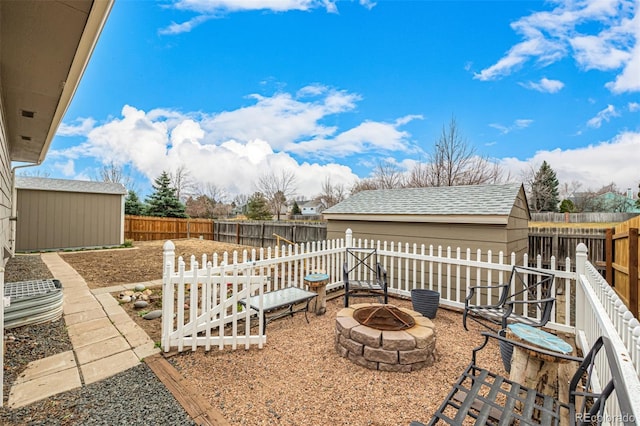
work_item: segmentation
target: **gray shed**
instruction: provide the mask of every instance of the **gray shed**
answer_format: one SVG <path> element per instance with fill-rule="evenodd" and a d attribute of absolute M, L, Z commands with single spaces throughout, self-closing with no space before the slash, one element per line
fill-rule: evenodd
<path fill-rule="evenodd" d="M 322 212 L 327 222 L 327 239 L 344 238 L 346 229 L 350 228 L 355 238 L 384 241 L 421 244 L 447 247 L 465 249 L 470 248 L 474 253 L 479 248 L 484 255 L 490 249 L 495 257 L 501 251 L 505 254 L 516 253 L 518 262 L 522 261 L 523 255 L 528 252 L 528 223 L 530 215 L 524 188 L 521 184 L 501 184 L 497 185 L 483 185 L 395 189 L 362 191 Z"/>
<path fill-rule="evenodd" d="M 33 251 L 57 249 L 117 246 L 124 243 L 124 199 L 126 191 L 123 185 L 114 183 L 17 176 L 16 181 L 17 197 L 16 251 Z"/>

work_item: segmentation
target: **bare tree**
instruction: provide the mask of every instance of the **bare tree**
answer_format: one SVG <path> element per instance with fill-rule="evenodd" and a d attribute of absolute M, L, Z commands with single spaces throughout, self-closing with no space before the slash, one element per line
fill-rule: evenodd
<path fill-rule="evenodd" d="M 195 191 L 195 183 L 191 176 L 189 171 L 183 163 L 175 171 L 170 174 L 171 182 L 176 191 L 177 198 L 183 201 L 189 198 L 189 196 L 193 195 Z"/>
<path fill-rule="evenodd" d="M 346 191 L 344 185 L 338 184 L 333 185 L 330 178 L 326 178 L 322 186 L 322 192 L 315 198 L 323 203 L 324 207 L 328 208 L 342 201 L 346 198 Z"/>
<path fill-rule="evenodd" d="M 51 176 L 51 172 L 38 168 L 34 169 L 31 169 L 23 170 L 19 172 L 18 173 L 19 176 L 28 177 L 37 177 L 48 178 Z"/>
<path fill-rule="evenodd" d="M 295 176 L 294 172 L 286 170 L 281 170 L 279 173 L 274 171 L 262 175 L 259 179 L 257 185 L 258 192 L 262 193 L 267 200 L 271 208 L 275 213 L 277 217 L 277 220 L 280 220 L 281 210 L 285 206 L 287 199 L 291 197 L 295 192 Z"/>
<path fill-rule="evenodd" d="M 405 185 L 406 187 L 415 188 L 429 187 L 431 181 L 429 177 L 431 168 L 425 163 L 416 163 L 409 173 Z"/>
<path fill-rule="evenodd" d="M 126 172 L 123 166 L 112 161 L 107 164 L 104 164 L 98 173 L 98 177 L 94 180 L 98 181 L 116 183 L 120 183 L 126 188 L 130 190 L 134 190 L 134 184 L 133 180 L 128 172 Z"/>
<path fill-rule="evenodd" d="M 205 195 L 216 203 L 222 203 L 227 202 L 228 196 L 225 190 L 216 185 L 212 183 L 201 184 L 198 190 L 199 194 Z"/>
<path fill-rule="evenodd" d="M 374 179 L 370 178 L 364 178 L 366 179 L 361 179 L 354 183 L 350 191 L 351 196 L 352 195 L 362 191 L 379 189 L 377 183 Z"/>
<path fill-rule="evenodd" d="M 374 172 L 373 178 L 377 183 L 378 189 L 392 189 L 404 186 L 405 179 L 403 174 L 399 167 L 392 161 L 385 160 L 378 163 Z"/>
<path fill-rule="evenodd" d="M 619 190 L 614 182 L 602 187 L 596 191 L 589 190 L 584 192 L 579 193 L 575 204 L 577 211 L 586 212 L 625 212 L 633 207 L 633 201 L 628 198 L 625 192 Z"/>
<path fill-rule="evenodd" d="M 447 128 L 443 126 L 441 135 L 435 144 L 433 150 L 429 155 L 427 163 L 417 163 L 409 174 L 407 186 L 425 187 L 434 186 L 473 185 L 505 182 L 511 179 L 509 175 L 505 175 L 503 169 L 495 162 L 484 156 L 478 155 L 475 150 L 460 133 L 456 120 L 452 118 Z"/>
<path fill-rule="evenodd" d="M 567 182 L 561 184 L 559 188 L 559 194 L 561 199 L 565 199 L 574 198 L 578 194 L 579 190 L 583 184 L 575 180 L 569 183 Z"/>

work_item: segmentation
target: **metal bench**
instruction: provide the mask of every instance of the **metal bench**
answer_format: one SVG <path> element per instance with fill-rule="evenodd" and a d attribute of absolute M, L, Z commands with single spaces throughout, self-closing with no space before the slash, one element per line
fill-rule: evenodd
<path fill-rule="evenodd" d="M 465 300 L 465 305 L 463 313 L 463 326 L 467 331 L 467 317 L 495 332 L 506 329 L 508 322 L 517 322 L 536 327 L 543 327 L 550 319 L 555 298 L 552 294 L 552 286 L 554 278 L 554 274 L 535 269 L 518 266 L 513 266 L 508 283 L 493 285 L 475 286 L 469 287 L 469 292 Z M 473 300 L 477 292 L 486 291 L 493 289 L 500 293 L 496 303 L 489 302 L 484 305 L 474 305 Z"/>
<path fill-rule="evenodd" d="M 358 297 L 374 297 L 381 298 L 384 304 L 388 304 L 387 272 L 378 261 L 377 256 L 377 250 L 374 248 L 369 249 L 363 248 L 346 248 L 346 259 L 343 266 L 344 298 L 344 306 L 349 307 L 349 298 Z"/>
<path fill-rule="evenodd" d="M 623 390 L 621 369 L 610 341 L 604 337 L 600 337 L 583 359 L 569 356 L 562 356 L 566 359 L 581 362 L 569 385 L 568 403 L 564 403 L 553 397 L 540 393 L 476 365 L 476 353 L 485 347 L 490 337 L 511 343 L 524 349 L 558 357 L 558 353 L 545 351 L 490 333 L 483 332 L 485 339 L 482 345 L 473 350 L 472 361 L 459 378 L 428 424 L 434 425 L 440 422 L 452 425 L 472 424 L 479 425 L 491 424 L 508 425 L 514 424 L 527 425 L 560 425 L 562 415 L 569 425 L 600 424 L 608 418 L 604 410 L 609 398 L 615 390 L 619 408 L 619 424 L 636 425 L 629 397 Z M 599 386 L 594 386 L 597 382 L 593 374 L 597 356 L 603 347 L 612 374 L 609 383 L 600 383 L 602 389 L 594 390 Z M 423 422 L 413 421 L 410 426 L 424 426 Z"/>
<path fill-rule="evenodd" d="M 294 287 L 288 287 L 277 290 L 264 293 L 262 302 L 263 316 L 263 326 L 262 333 L 266 335 L 266 327 L 268 323 L 276 319 L 286 316 L 292 316 L 298 312 L 304 312 L 307 323 L 309 323 L 307 315 L 310 300 L 317 296 L 317 293 Z M 240 299 L 239 303 L 246 307 L 247 305 L 252 309 L 259 311 L 260 296 L 254 296 L 248 299 Z M 300 308 L 294 309 L 294 305 L 302 304 Z M 274 314 L 267 315 L 267 313 L 278 311 Z"/>

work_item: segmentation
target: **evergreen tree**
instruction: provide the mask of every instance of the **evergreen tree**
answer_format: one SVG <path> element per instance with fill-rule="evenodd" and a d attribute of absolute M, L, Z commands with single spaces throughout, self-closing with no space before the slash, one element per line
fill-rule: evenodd
<path fill-rule="evenodd" d="M 558 212 L 559 196 L 558 188 L 559 184 L 556 174 L 547 162 L 543 160 L 543 163 L 538 171 L 535 175 L 531 184 L 531 198 L 530 202 L 532 210 L 536 212 Z"/>
<path fill-rule="evenodd" d="M 125 198 L 125 214 L 130 215 L 143 215 L 145 208 L 144 204 L 140 200 L 138 196 L 135 191 L 129 190 L 127 195 Z"/>
<path fill-rule="evenodd" d="M 272 214 L 269 208 L 269 204 L 267 200 L 262 193 L 256 191 L 251 197 L 248 202 L 247 218 L 254 220 L 272 220 Z"/>
<path fill-rule="evenodd" d="M 188 217 L 185 211 L 185 207 L 177 197 L 175 188 L 171 187 L 171 178 L 167 172 L 163 171 L 159 177 L 155 179 L 153 186 L 154 191 L 146 200 L 147 205 L 146 214 L 150 216 L 184 218 Z"/>
<path fill-rule="evenodd" d="M 575 207 L 574 203 L 571 200 L 565 199 L 561 202 L 559 209 L 561 213 L 567 213 L 565 212 L 571 213 L 575 212 Z"/>
<path fill-rule="evenodd" d="M 294 201 L 294 203 L 292 207 L 291 214 L 294 215 L 301 215 L 302 213 L 298 204 L 297 201 Z"/>

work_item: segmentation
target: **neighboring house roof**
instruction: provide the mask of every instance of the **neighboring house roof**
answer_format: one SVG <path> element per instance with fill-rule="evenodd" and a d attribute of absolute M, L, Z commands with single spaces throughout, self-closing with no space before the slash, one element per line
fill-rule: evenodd
<path fill-rule="evenodd" d="M 298 204 L 300 208 L 320 208 L 322 207 L 322 203 L 320 201 L 314 200 L 310 200 L 312 201 L 308 201 L 302 202 Z"/>
<path fill-rule="evenodd" d="M 505 217 L 510 215 L 517 197 L 523 189 L 521 184 L 501 184 L 499 185 L 480 185 L 416 188 L 388 189 L 363 191 L 355 194 L 344 201 L 331 207 L 323 212 L 326 218 L 341 218 L 350 219 L 346 216 L 380 216 L 380 220 L 389 220 L 388 216 L 401 216 L 424 217 L 447 216 L 449 221 L 455 221 L 452 217 L 459 217 L 459 222 L 466 222 L 470 216 L 485 217 Z M 528 210 L 525 202 L 522 208 Z M 489 219 L 484 221 L 494 221 Z"/>
<path fill-rule="evenodd" d="M 16 176 L 16 181 L 15 185 L 18 189 L 50 191 L 71 192 L 90 193 L 125 195 L 128 192 L 122 184 L 118 183 L 91 181 L 56 179 L 33 177 L 28 177 Z"/>
<path fill-rule="evenodd" d="M 3 99 L 6 137 L 11 161 L 28 162 L 42 162 L 59 125 L 70 103 L 115 0 L 78 0 L 73 2 L 65 1 L 0 1 L 0 27 L 2 74 L 0 89 Z"/>

